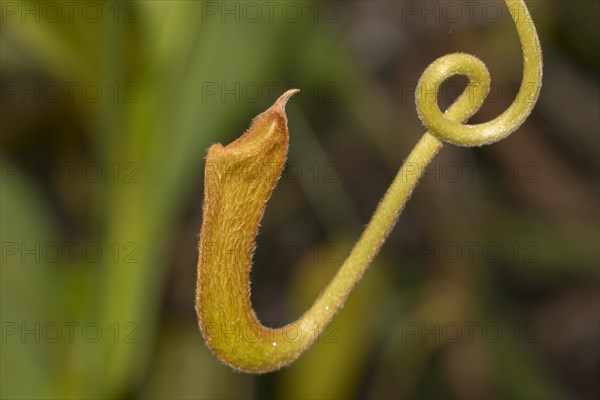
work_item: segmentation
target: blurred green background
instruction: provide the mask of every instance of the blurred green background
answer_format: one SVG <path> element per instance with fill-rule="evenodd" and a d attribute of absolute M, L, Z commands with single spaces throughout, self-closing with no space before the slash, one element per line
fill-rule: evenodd
<path fill-rule="evenodd" d="M 85 2 L 2 1 L 1 13 L 1 316 L 1 397 L 8 399 L 198 399 L 203 398 L 586 399 L 600 396 L 599 185 L 599 3 L 595 1 L 529 1 L 546 56 L 542 96 L 530 119 L 511 137 L 494 145 L 472 149 L 446 146 L 433 162 L 378 258 L 318 343 L 289 368 L 259 377 L 232 372 L 209 353 L 197 328 L 194 299 L 198 233 L 201 222 L 204 156 L 211 143 L 232 141 L 288 87 L 303 90 L 287 107 L 291 140 L 288 164 L 264 217 L 252 274 L 252 301 L 261 321 L 275 327 L 296 319 L 310 305 L 344 259 L 401 164 L 423 131 L 414 109 L 414 88 L 421 73 L 434 58 L 457 51 L 478 55 L 489 67 L 494 84 L 490 98 L 472 121 L 486 122 L 510 105 L 521 78 L 521 57 L 518 39 L 504 2 L 370 1 L 211 2 L 191 1 Z M 456 77 L 441 89 L 440 102 L 447 106 L 466 84 Z"/>

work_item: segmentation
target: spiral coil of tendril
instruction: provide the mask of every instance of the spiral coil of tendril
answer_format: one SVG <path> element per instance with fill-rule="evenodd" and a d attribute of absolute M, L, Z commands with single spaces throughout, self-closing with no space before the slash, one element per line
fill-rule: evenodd
<path fill-rule="evenodd" d="M 420 78 L 416 92 L 416 105 L 419 116 L 429 132 L 440 140 L 460 146 L 480 146 L 493 143 L 505 138 L 521 126 L 532 110 L 540 93 L 542 77 L 541 49 L 538 37 L 530 15 L 522 0 L 506 0 L 507 5 L 516 26 L 524 55 L 523 78 L 517 97 L 505 112 L 496 118 L 483 124 L 469 125 L 463 123 L 478 111 L 488 94 L 490 87 L 490 76 L 487 68 L 482 61 L 471 55 L 459 53 L 443 56 L 429 65 Z M 468 79 L 468 85 L 458 99 L 443 114 L 437 103 L 437 93 L 443 82 L 454 75 L 465 75 Z"/>
<path fill-rule="evenodd" d="M 240 246 L 240 243 L 255 243 L 259 224 L 265 207 L 283 167 L 288 147 L 287 121 L 283 107 L 295 90 L 287 91 L 269 110 L 255 118 L 251 127 L 243 136 L 227 146 L 213 145 L 207 155 L 218 173 L 205 170 L 205 190 L 203 220 L 200 236 L 196 306 L 200 328 L 208 345 L 222 361 L 240 371 L 259 373 L 273 371 L 291 363 L 315 342 L 312 338 L 323 332 L 371 263 L 385 241 L 428 164 L 446 142 L 461 146 L 480 146 L 501 140 L 519 128 L 531 112 L 539 96 L 542 77 L 542 54 L 535 27 L 523 0 L 505 0 L 517 29 L 524 55 L 522 83 L 515 100 L 500 116 L 486 123 L 470 125 L 464 123 L 479 110 L 490 90 L 490 75 L 484 63 L 474 56 L 460 53 L 444 56 L 427 67 L 417 84 L 416 105 L 419 116 L 428 130 L 421 138 L 410 153 L 378 206 L 369 223 L 335 276 L 312 305 L 298 320 L 283 328 L 268 328 L 261 324 L 251 306 L 249 275 L 252 258 L 251 246 Z M 459 97 L 444 113 L 437 104 L 437 94 L 442 82 L 455 75 L 465 75 L 468 79 L 467 87 Z M 231 171 L 240 170 L 248 163 L 256 164 L 261 165 L 279 165 L 279 175 L 274 176 L 271 171 L 256 175 L 258 179 L 237 181 Z M 241 326 L 252 328 L 254 341 L 244 341 L 220 331 L 219 327 Z M 286 340 L 287 327 L 298 328 L 313 335 L 305 335 L 296 341 Z M 213 251 L 219 249 L 240 249 L 239 253 Z M 421 166 L 415 174 L 414 165 Z"/>

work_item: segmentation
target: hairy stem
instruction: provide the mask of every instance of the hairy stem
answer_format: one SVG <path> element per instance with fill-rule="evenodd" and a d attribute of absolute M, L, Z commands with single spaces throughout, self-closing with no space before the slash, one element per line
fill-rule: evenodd
<path fill-rule="evenodd" d="M 296 321 L 277 329 L 266 328 L 257 318 L 251 305 L 249 275 L 256 236 L 267 202 L 282 171 L 288 148 L 287 119 L 284 110 L 285 103 L 297 90 L 288 91 L 269 109 L 257 117 L 244 135 L 226 147 L 216 143 L 209 149 L 205 171 L 204 217 L 200 236 L 196 307 L 200 328 L 208 345 L 223 362 L 238 370 L 255 373 L 269 372 L 291 363 L 315 341 L 341 307 L 384 243 L 427 165 L 446 142 L 463 146 L 479 146 L 503 139 L 516 130 L 527 118 L 539 96 L 542 76 L 542 55 L 536 31 L 523 0 L 505 0 L 520 37 L 524 57 L 523 80 L 516 99 L 503 114 L 489 122 L 477 125 L 463 124 L 479 109 L 489 92 L 490 78 L 486 66 L 475 57 L 464 54 L 447 55 L 433 62 L 423 74 L 417 87 L 416 102 L 418 113 L 428 130 L 410 153 L 377 208 L 371 220 L 335 276 L 310 308 Z M 437 102 L 437 92 L 444 81 L 457 73 L 469 78 L 467 88 L 449 109 L 442 113 Z"/>

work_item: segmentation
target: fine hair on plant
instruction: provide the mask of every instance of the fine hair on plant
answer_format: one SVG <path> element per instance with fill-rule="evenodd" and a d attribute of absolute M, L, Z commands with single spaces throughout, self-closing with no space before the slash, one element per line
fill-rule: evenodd
<path fill-rule="evenodd" d="M 215 144 L 210 147 L 206 158 L 203 221 L 200 233 L 196 296 L 196 308 L 200 329 L 209 348 L 226 364 L 237 370 L 252 373 L 262 373 L 276 370 L 291 363 L 314 343 L 314 335 L 304 335 L 294 342 L 285 338 L 286 327 L 274 329 L 266 327 L 258 320 L 251 303 L 249 274 L 259 226 L 267 203 L 282 172 L 288 151 L 288 136 L 287 119 L 284 109 L 287 102 L 298 90 L 293 89 L 286 92 L 268 109 L 256 117 L 243 135 L 228 145 Z M 336 274 L 310 308 L 293 325 L 302 331 L 321 332 L 341 307 L 376 255 L 390 233 L 424 170 L 416 173 L 406 165 L 427 165 L 443 146 L 443 142 L 466 147 L 487 145 L 505 138 L 519 128 L 530 114 L 539 96 L 542 78 L 542 57 L 540 44 L 534 24 L 523 0 L 505 0 L 519 36 L 523 54 L 523 79 L 515 100 L 500 116 L 486 123 L 469 125 L 464 123 L 478 111 L 488 94 L 490 86 L 490 75 L 484 63 L 474 56 L 460 53 L 443 56 L 428 66 L 420 78 L 416 91 L 416 110 L 427 130 L 409 154 L 378 206 L 369 223 Z M 437 104 L 437 93 L 443 82 L 455 75 L 467 76 L 468 84 L 464 91 L 444 113 Z M 252 340 L 244 340 L 221 333 L 237 324 L 249 331 Z M 265 167 L 253 179 L 235 180 L 236 173 L 256 165 Z"/>

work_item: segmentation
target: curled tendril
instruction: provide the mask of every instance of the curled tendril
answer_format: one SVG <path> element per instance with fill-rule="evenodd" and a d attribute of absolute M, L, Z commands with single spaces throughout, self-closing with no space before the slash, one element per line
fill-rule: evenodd
<path fill-rule="evenodd" d="M 296 321 L 282 328 L 270 329 L 260 323 L 251 305 L 249 274 L 258 227 L 268 200 L 282 171 L 288 148 L 287 119 L 284 110 L 285 103 L 298 90 L 291 90 L 283 94 L 272 107 L 257 117 L 244 135 L 227 146 L 216 144 L 209 149 L 205 170 L 205 189 L 202 226 L 200 235 L 196 306 L 200 329 L 208 346 L 223 362 L 240 371 L 256 373 L 269 372 L 290 364 L 314 342 L 314 337 L 325 329 L 382 246 L 425 168 L 445 142 L 463 146 L 479 146 L 492 143 L 507 137 L 524 122 L 536 102 L 541 88 L 542 60 L 540 45 L 535 28 L 523 0 L 505 0 L 520 36 L 524 57 L 523 80 L 517 97 L 505 112 L 492 121 L 477 125 L 464 124 L 481 106 L 489 91 L 490 79 L 486 66 L 475 57 L 464 54 L 452 54 L 436 60 L 424 72 L 418 84 L 416 104 L 419 115 L 428 129 L 411 152 L 381 201 L 369 223 L 335 276 L 310 308 Z M 437 103 L 437 90 L 446 79 L 457 74 L 468 76 L 468 86 L 455 103 L 442 113 Z M 244 168 L 252 168 L 265 166 L 250 178 Z M 288 338 L 290 329 L 295 332 L 293 341 Z M 417 172 L 411 166 L 421 165 Z"/>
<path fill-rule="evenodd" d="M 480 146 L 493 143 L 505 138 L 518 129 L 529 115 L 538 98 L 542 80 L 542 58 L 541 49 L 536 31 L 528 11 L 522 1 L 506 1 L 517 29 L 524 55 L 523 78 L 517 97 L 505 112 L 493 120 L 482 124 L 466 125 L 462 123 L 476 113 L 489 93 L 490 79 L 489 73 L 484 63 L 474 56 L 459 53 L 443 56 L 432 63 L 424 72 L 420 78 L 416 93 L 416 105 L 420 118 L 431 134 L 443 141 L 460 146 Z M 464 75 L 469 79 L 467 87 L 453 105 L 443 114 L 437 103 L 437 92 L 444 81 L 454 75 Z"/>

